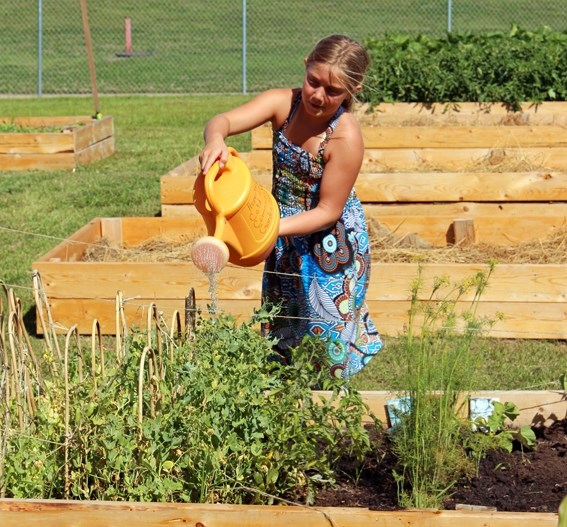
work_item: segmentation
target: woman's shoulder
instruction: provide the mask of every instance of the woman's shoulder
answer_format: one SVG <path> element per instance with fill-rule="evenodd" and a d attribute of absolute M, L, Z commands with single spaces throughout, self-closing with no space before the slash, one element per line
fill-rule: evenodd
<path fill-rule="evenodd" d="M 324 150 L 328 160 L 336 153 L 341 158 L 345 156 L 355 158 L 354 153 L 358 152 L 361 157 L 364 150 L 364 141 L 360 124 L 354 115 L 348 111 L 344 111 L 337 120 L 335 128 L 332 133 L 327 148 Z"/>
<path fill-rule="evenodd" d="M 280 103 L 286 101 L 292 101 L 295 95 L 296 90 L 292 88 L 274 88 L 263 91 L 256 97 L 271 101 L 275 101 L 273 102 Z"/>
<path fill-rule="evenodd" d="M 357 118 L 349 111 L 345 110 L 340 116 L 337 120 L 335 130 L 333 134 L 336 137 L 351 137 L 353 136 L 358 137 L 362 137 L 362 132 L 360 124 Z"/>
<path fill-rule="evenodd" d="M 273 109 L 273 116 L 272 123 L 275 129 L 279 128 L 288 116 L 300 90 L 293 88 L 274 88 L 264 91 L 259 97 L 268 105 Z"/>

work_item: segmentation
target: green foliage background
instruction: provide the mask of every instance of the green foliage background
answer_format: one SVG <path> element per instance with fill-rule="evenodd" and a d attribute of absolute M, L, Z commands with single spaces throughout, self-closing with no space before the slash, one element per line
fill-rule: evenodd
<path fill-rule="evenodd" d="M 507 104 L 517 110 L 523 102 L 564 101 L 567 96 L 567 32 L 560 32 L 544 29 L 537 31 L 527 31 L 515 27 L 509 32 L 450 34 L 442 38 L 424 36 L 397 35 L 379 39 L 370 39 L 365 42 L 371 56 L 371 64 L 361 99 L 371 103 L 388 102 L 499 102 Z"/>

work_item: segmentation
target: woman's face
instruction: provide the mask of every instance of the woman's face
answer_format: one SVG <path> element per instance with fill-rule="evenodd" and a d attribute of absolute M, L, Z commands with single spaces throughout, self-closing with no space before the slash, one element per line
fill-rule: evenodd
<path fill-rule="evenodd" d="M 321 63 L 314 63 L 307 66 L 302 89 L 302 99 L 306 112 L 310 115 L 317 118 L 332 117 L 342 103 L 351 96 L 346 85 L 342 79 L 342 75 L 336 69 Z"/>

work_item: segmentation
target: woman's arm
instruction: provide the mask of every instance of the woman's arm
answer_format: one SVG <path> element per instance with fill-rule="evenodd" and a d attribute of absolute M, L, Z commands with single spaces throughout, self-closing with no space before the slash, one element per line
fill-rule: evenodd
<path fill-rule="evenodd" d="M 341 119 L 340 125 L 334 132 L 325 150 L 325 166 L 322 178 L 318 205 L 312 209 L 286 218 L 281 218 L 279 236 L 302 235 L 320 231 L 333 225 L 341 215 L 348 197 L 354 185 L 362 163 L 364 151 L 364 144 L 359 124 L 351 114 L 344 113 Z"/>
<path fill-rule="evenodd" d="M 206 173 L 214 162 L 219 160 L 222 168 L 228 159 L 228 151 L 225 139 L 229 136 L 245 132 L 257 127 L 269 121 L 273 123 L 283 121 L 289 112 L 292 98 L 292 89 L 273 89 L 262 93 L 246 103 L 240 106 L 215 116 L 208 121 L 204 130 L 204 137 L 205 145 L 199 156 L 202 172 Z"/>

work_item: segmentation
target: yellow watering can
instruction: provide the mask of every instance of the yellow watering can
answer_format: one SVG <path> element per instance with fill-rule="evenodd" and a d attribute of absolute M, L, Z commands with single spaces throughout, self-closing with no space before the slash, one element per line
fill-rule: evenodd
<path fill-rule="evenodd" d="M 221 169 L 218 160 L 214 163 L 206 174 L 200 174 L 194 184 L 193 197 L 195 206 L 205 221 L 208 236 L 196 241 L 192 251 L 192 258 L 195 265 L 205 272 L 218 272 L 229 261 L 233 264 L 246 267 L 254 266 L 267 258 L 274 246 L 278 235 L 280 217 L 277 202 L 270 192 L 256 182 L 235 149 L 229 147 L 229 156 L 226 165 Z"/>

